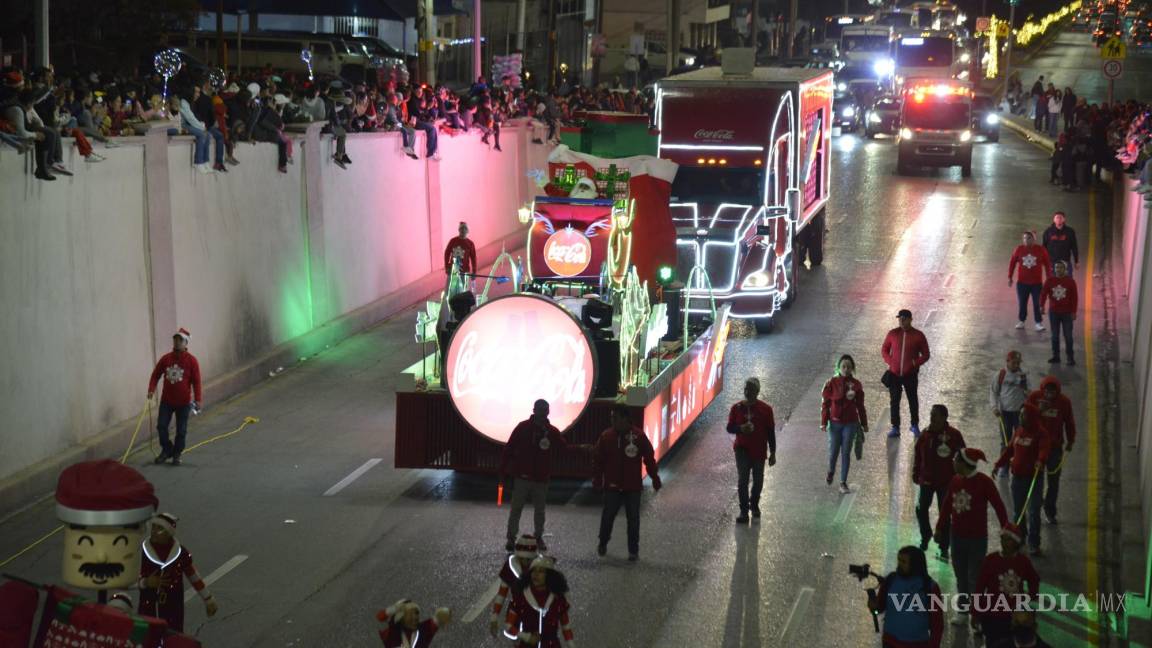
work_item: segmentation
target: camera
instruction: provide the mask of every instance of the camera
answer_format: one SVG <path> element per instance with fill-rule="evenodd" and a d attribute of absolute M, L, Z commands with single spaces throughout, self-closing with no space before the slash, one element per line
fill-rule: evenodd
<path fill-rule="evenodd" d="M 862 564 L 849 564 L 849 574 L 856 577 L 858 580 L 862 581 L 871 575 L 870 565 L 866 563 Z"/>
<path fill-rule="evenodd" d="M 861 582 L 870 577 L 875 578 L 878 585 L 883 583 L 883 579 L 877 574 L 872 572 L 869 564 L 865 563 L 861 564 L 849 564 L 848 570 L 850 575 L 855 577 Z M 877 611 L 878 603 L 878 592 L 877 587 L 868 587 L 866 592 L 875 632 L 879 634 L 880 630 Z"/>

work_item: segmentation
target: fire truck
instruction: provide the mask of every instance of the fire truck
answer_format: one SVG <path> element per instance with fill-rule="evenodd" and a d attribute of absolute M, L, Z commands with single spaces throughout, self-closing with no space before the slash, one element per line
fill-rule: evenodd
<path fill-rule="evenodd" d="M 825 211 L 829 195 L 830 148 L 834 84 L 831 70 L 752 67 L 751 58 L 730 47 L 725 50 L 725 66 L 705 68 L 665 79 L 656 84 L 656 124 L 658 157 L 680 164 L 672 188 L 671 210 L 677 236 L 677 278 L 686 282 L 686 311 L 689 316 L 707 311 L 706 298 L 731 305 L 730 317 L 752 320 L 760 333 L 770 331 L 775 313 L 796 298 L 798 268 L 806 258 L 813 266 L 822 264 Z M 707 279 L 697 276 L 689 282 L 689 272 L 699 265 L 707 271 Z"/>
<path fill-rule="evenodd" d="M 971 85 L 962 82 L 934 79 L 916 79 L 906 83 L 904 88 L 898 137 L 897 172 L 902 175 L 907 174 L 915 167 L 943 167 L 960 166 L 963 178 L 971 177 L 973 138 L 971 114 L 974 94 Z"/>

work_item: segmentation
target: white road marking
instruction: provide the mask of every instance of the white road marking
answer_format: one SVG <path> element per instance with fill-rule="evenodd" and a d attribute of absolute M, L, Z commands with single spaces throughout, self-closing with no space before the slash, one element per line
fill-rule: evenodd
<path fill-rule="evenodd" d="M 922 322 L 921 326 L 926 326 L 936 312 L 936 310 L 932 308 L 927 314 Z"/>
<path fill-rule="evenodd" d="M 327 497 L 335 495 L 341 491 L 372 468 L 381 462 L 383 458 L 374 458 L 367 461 L 362 465 L 322 494 Z"/>
<path fill-rule="evenodd" d="M 859 491 L 854 490 L 841 499 L 839 509 L 834 521 L 835 524 L 841 524 L 845 522 L 850 512 Z"/>
<path fill-rule="evenodd" d="M 789 642 L 790 637 L 789 633 L 792 626 L 792 622 L 797 619 L 801 621 L 797 627 L 804 627 L 803 618 L 806 614 L 809 605 L 814 594 L 814 589 L 810 587 L 802 587 L 799 595 L 791 610 L 783 629 L 781 636 L 781 645 L 793 645 L 793 642 Z"/>
<path fill-rule="evenodd" d="M 227 561 L 222 565 L 203 579 L 206 587 L 209 587 L 225 575 L 248 559 L 248 555 L 237 555 Z M 198 596 L 196 591 L 191 587 L 185 590 L 184 602 L 187 603 Z"/>
<path fill-rule="evenodd" d="M 463 623 L 466 624 L 472 623 L 480 614 L 490 609 L 489 607 L 498 590 L 499 583 L 493 583 L 489 588 L 482 593 L 480 597 L 470 609 L 463 618 Z"/>

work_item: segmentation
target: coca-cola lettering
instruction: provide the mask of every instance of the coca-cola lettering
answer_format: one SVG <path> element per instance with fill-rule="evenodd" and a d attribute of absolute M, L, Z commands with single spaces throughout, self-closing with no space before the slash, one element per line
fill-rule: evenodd
<path fill-rule="evenodd" d="M 694 138 L 700 140 L 713 140 L 732 141 L 735 137 L 735 131 L 730 129 L 699 129 L 694 134 Z"/>
<path fill-rule="evenodd" d="M 571 228 L 564 228 L 551 235 L 544 245 L 545 265 L 560 277 L 569 277 L 578 275 L 586 270 L 590 264 L 592 251 L 591 244 L 587 237 L 583 234 Z"/>

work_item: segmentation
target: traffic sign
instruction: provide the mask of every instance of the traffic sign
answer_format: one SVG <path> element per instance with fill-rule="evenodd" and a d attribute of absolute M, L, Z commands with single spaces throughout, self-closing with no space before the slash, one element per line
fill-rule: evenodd
<path fill-rule="evenodd" d="M 997 33 L 997 38 L 1007 38 L 1009 35 L 1009 23 L 1006 21 L 997 21 L 996 25 Z"/>
<path fill-rule="evenodd" d="M 1111 59 L 1113 60 L 1106 60 L 1103 65 L 1103 73 L 1105 77 L 1110 80 L 1114 80 L 1121 77 L 1123 69 L 1123 64 L 1121 60 Z"/>
<path fill-rule="evenodd" d="M 1106 41 L 1100 48 L 1100 55 L 1103 60 L 1122 60 L 1126 58 L 1126 44 L 1120 37 L 1114 36 Z"/>

